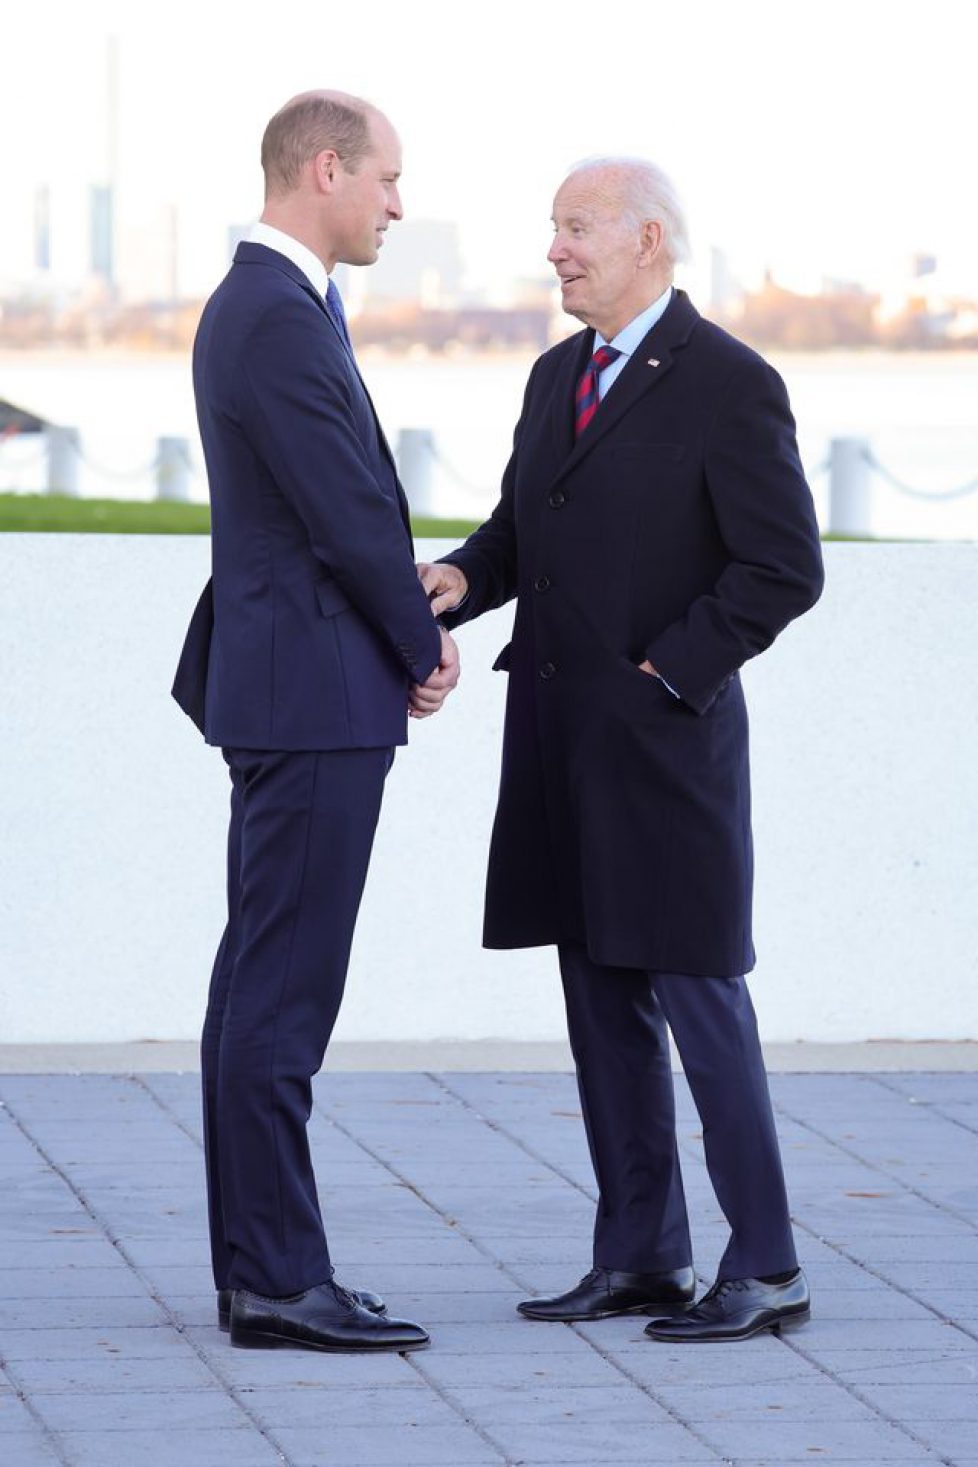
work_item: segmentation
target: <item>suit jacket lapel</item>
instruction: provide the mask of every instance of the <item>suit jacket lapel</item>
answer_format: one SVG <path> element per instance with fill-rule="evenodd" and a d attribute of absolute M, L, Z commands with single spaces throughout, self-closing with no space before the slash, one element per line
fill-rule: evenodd
<path fill-rule="evenodd" d="M 558 479 L 572 470 L 643 395 L 658 385 L 673 367 L 676 353 L 685 345 L 700 316 L 684 291 L 676 290 L 673 298 L 663 315 L 642 340 L 602 401 L 591 422 L 577 441 L 573 443 L 557 474 Z M 569 388 L 569 414 L 572 423 L 574 385 Z M 584 357 L 574 377 L 575 384 L 586 362 Z M 571 427 L 568 442 L 573 440 L 573 427 Z"/>
<path fill-rule="evenodd" d="M 407 499 L 398 477 L 395 458 L 384 433 L 377 413 L 352 351 L 333 317 L 326 306 L 325 301 L 302 270 L 287 257 L 265 246 L 244 240 L 238 246 L 234 257 L 235 263 L 260 263 L 274 266 L 287 275 L 315 301 L 336 337 L 345 356 L 351 364 L 370 408 L 381 448 L 389 462 L 392 472 L 401 515 L 410 536 L 410 511 Z"/>

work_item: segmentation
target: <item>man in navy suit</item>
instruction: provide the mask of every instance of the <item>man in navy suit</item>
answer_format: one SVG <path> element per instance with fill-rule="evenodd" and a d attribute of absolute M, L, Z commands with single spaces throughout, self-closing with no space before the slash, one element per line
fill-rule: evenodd
<path fill-rule="evenodd" d="M 457 654 L 450 637 L 436 623 L 415 570 L 407 504 L 390 453 L 353 355 L 340 298 L 328 275 L 337 263 L 373 264 L 391 222 L 400 219 L 400 143 L 389 121 L 371 105 L 337 92 L 297 96 L 270 120 L 261 146 L 266 195 L 264 213 L 203 312 L 194 347 L 194 386 L 212 505 L 212 577 L 192 618 L 173 693 L 210 742 L 221 747 L 231 775 L 227 926 L 215 961 L 202 1040 L 206 1157 L 213 1264 L 220 1318 L 235 1346 L 296 1345 L 322 1349 L 413 1349 L 428 1342 L 421 1326 L 388 1317 L 378 1296 L 342 1288 L 333 1278 L 307 1140 L 312 1078 L 321 1065 L 340 1002 L 385 779 L 395 746 L 406 742 L 407 716 L 429 717 L 458 680 Z"/>
<path fill-rule="evenodd" d="M 738 669 L 816 601 L 823 585 L 819 537 L 783 383 L 759 356 L 699 315 L 672 277 L 687 248 L 683 215 L 669 181 L 653 164 L 601 159 L 575 169 L 556 194 L 551 259 L 566 309 L 588 328 L 543 354 L 531 372 L 499 503 L 491 516 L 446 562 L 421 568 L 434 610 L 453 626 L 518 597 L 513 638 L 495 664 L 510 672 L 501 783 L 488 872 L 485 941 L 490 948 L 557 944 L 584 1119 L 599 1190 L 592 1270 L 566 1293 L 520 1304 L 523 1315 L 546 1320 L 595 1319 L 633 1311 L 661 1315 L 647 1330 L 659 1340 L 732 1340 L 805 1320 L 809 1293 L 797 1262 L 756 1020 L 743 976 L 755 962 L 751 931 L 752 865 L 747 720 Z M 695 1280 L 675 1129 L 667 1027 L 671 1029 L 701 1118 L 709 1177 L 731 1230 L 714 1285 L 693 1308 Z"/>

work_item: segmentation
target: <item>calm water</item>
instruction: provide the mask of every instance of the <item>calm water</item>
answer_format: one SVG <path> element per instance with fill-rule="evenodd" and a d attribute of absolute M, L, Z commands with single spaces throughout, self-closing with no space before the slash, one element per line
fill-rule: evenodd
<path fill-rule="evenodd" d="M 978 355 L 903 356 L 878 353 L 772 357 L 787 382 L 798 424 L 801 450 L 824 521 L 828 479 L 820 470 L 831 437 L 856 435 L 868 438 L 877 457 L 896 475 L 921 491 L 942 491 L 978 477 Z M 0 357 L 0 397 L 81 430 L 85 457 L 81 482 L 82 493 L 147 499 L 154 491 L 149 469 L 158 434 L 185 435 L 198 468 L 193 497 L 206 498 L 187 363 L 176 358 L 6 354 Z M 436 511 L 448 515 L 482 516 L 494 503 L 531 359 L 510 357 L 459 361 L 367 358 L 362 368 L 392 443 L 403 427 L 424 427 L 434 431 L 440 458 L 433 485 Z M 876 533 L 937 538 L 978 538 L 978 492 L 950 504 L 919 503 L 875 480 L 874 523 Z M 36 440 L 25 439 L 0 446 L 0 488 L 42 488 L 44 470 Z"/>

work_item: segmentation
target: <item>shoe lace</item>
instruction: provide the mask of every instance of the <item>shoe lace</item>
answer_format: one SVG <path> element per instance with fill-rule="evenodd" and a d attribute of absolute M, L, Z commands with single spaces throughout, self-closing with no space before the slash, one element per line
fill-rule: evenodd
<path fill-rule="evenodd" d="M 352 1308 L 359 1306 L 360 1302 L 358 1295 L 353 1291 L 336 1282 L 335 1279 L 330 1282 L 335 1295 L 339 1301 Z"/>
<path fill-rule="evenodd" d="M 711 1300 L 721 1300 L 733 1291 L 745 1291 L 749 1286 L 746 1280 L 718 1280 L 707 1292 L 700 1302 L 705 1303 Z"/>

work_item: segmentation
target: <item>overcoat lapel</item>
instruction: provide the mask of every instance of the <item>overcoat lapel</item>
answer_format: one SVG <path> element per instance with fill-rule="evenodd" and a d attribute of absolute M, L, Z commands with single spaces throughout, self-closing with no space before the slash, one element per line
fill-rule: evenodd
<path fill-rule="evenodd" d="M 564 401 L 568 404 L 568 450 L 555 477 L 555 482 L 573 470 L 600 440 L 614 428 L 624 415 L 637 401 L 661 382 L 675 364 L 675 356 L 686 344 L 699 318 L 699 314 L 683 291 L 676 290 L 667 310 L 638 346 L 603 400 L 587 428 L 577 441 L 573 441 L 573 400 L 576 383 L 587 362 L 587 353 L 574 360 L 574 373 L 564 369 L 564 376 L 572 376 Z M 589 355 L 594 333 L 588 331 L 585 335 Z M 563 395 L 566 384 L 562 381 L 558 386 L 558 394 Z"/>

